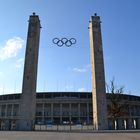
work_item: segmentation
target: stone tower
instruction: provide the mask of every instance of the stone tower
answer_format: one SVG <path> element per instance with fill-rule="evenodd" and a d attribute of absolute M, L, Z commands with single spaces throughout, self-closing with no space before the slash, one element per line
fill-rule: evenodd
<path fill-rule="evenodd" d="M 25 59 L 24 70 L 23 81 L 21 98 L 20 105 L 20 116 L 17 130 L 33 130 L 35 121 L 36 100 L 36 92 L 37 74 L 38 58 L 39 48 L 40 30 L 41 27 L 39 17 L 33 13 L 34 14 L 30 16 L 29 21 L 28 31 L 26 49 Z"/>
<path fill-rule="evenodd" d="M 90 43 L 91 62 L 92 76 L 92 95 L 93 113 L 93 121 L 94 129 L 97 130 L 101 130 L 108 129 L 107 114 L 106 94 L 105 84 L 105 80 L 104 63 L 103 55 L 102 40 L 101 31 L 101 27 L 100 22 L 101 24 L 100 17 L 95 14 L 95 15 L 91 17 L 89 25 Z"/>

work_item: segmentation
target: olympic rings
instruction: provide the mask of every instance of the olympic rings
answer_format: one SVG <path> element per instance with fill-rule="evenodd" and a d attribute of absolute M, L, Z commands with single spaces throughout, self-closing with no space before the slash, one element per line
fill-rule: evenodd
<path fill-rule="evenodd" d="M 62 47 L 64 45 L 68 47 L 73 46 L 71 45 L 76 44 L 76 39 L 74 38 L 66 39 L 68 38 L 64 38 L 58 39 L 60 38 L 54 38 L 52 41 L 53 43 L 60 47 Z"/>

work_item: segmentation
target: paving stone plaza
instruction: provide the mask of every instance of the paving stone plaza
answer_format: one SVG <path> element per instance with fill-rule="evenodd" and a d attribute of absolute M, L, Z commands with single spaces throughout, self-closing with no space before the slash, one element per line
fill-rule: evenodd
<path fill-rule="evenodd" d="M 123 133 L 105 133 L 78 133 L 72 132 L 74 133 L 64 132 L 30 132 L 24 132 L 16 131 L 18 132 L 10 131 L 1 131 L 0 134 L 0 139 L 3 140 L 18 140 L 22 139 L 23 140 L 139 140 L 140 138 L 140 132 L 134 133 L 135 132 Z"/>

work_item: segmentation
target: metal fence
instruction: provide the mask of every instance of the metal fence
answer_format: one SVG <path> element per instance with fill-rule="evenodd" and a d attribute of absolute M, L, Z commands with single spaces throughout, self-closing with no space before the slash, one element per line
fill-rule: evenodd
<path fill-rule="evenodd" d="M 93 127 L 93 125 L 83 125 L 80 124 L 76 125 L 35 125 L 35 130 L 42 131 L 73 131 L 77 130 L 80 131 L 91 130 L 95 129 Z"/>

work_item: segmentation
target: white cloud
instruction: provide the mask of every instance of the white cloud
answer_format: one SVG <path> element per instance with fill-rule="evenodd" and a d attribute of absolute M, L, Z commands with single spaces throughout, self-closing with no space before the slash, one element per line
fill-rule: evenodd
<path fill-rule="evenodd" d="M 87 91 L 86 88 L 80 88 L 79 87 L 78 92 L 86 92 Z"/>
<path fill-rule="evenodd" d="M 23 66 L 24 60 L 25 59 L 21 58 L 17 60 L 15 66 L 17 68 L 21 68 Z"/>
<path fill-rule="evenodd" d="M 75 72 L 82 73 L 84 73 L 88 71 L 88 69 L 92 68 L 91 67 L 89 63 L 88 65 L 86 65 L 82 68 L 75 67 L 71 69 L 71 70 Z M 70 68 L 68 68 L 69 69 L 70 71 Z"/>
<path fill-rule="evenodd" d="M 85 68 L 75 68 L 77 67 L 73 68 L 74 73 L 75 72 L 84 73 L 87 71 Z"/>
<path fill-rule="evenodd" d="M 17 56 L 18 50 L 19 52 L 20 48 L 21 50 L 24 44 L 24 40 L 19 37 L 14 37 L 10 39 L 5 43 L 5 45 L 4 46 L 0 48 L 0 60 L 2 61 L 10 58 L 13 57 Z"/>

